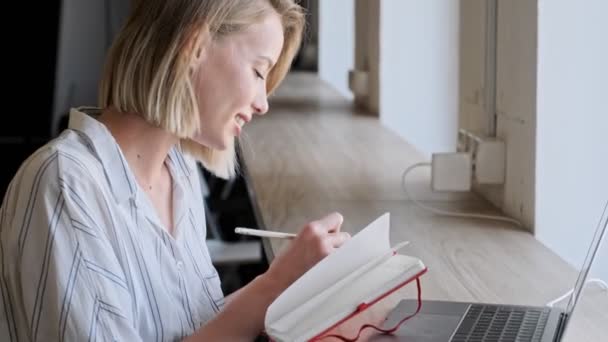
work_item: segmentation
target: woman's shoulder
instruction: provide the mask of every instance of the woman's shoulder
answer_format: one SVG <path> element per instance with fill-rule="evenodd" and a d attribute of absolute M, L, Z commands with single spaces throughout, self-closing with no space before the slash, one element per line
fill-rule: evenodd
<path fill-rule="evenodd" d="M 28 231 L 41 233 L 45 232 L 44 225 L 36 224 L 50 218 L 52 213 L 67 206 L 66 199 L 72 201 L 76 197 L 86 200 L 99 193 L 99 173 L 97 169 L 95 158 L 87 150 L 86 143 L 73 132 L 65 131 L 60 135 L 40 147 L 22 162 L 11 180 L 3 197 L 0 213 L 0 231 L 2 231 L 2 239 L 7 239 L 12 237 L 24 227 L 31 225 L 39 227 Z"/>
<path fill-rule="evenodd" d="M 8 186 L 3 202 L 14 201 L 19 197 L 41 191 L 51 191 L 59 188 L 61 182 L 75 181 L 82 182 L 93 181 L 98 177 L 100 168 L 99 162 L 90 151 L 85 140 L 73 131 L 66 130 L 57 137 L 40 147 L 24 160 L 15 173 Z"/>
<path fill-rule="evenodd" d="M 46 172 L 51 173 L 57 176 L 63 176 L 76 175 L 80 177 L 94 175 L 99 169 L 100 164 L 88 145 L 87 141 L 74 131 L 69 130 L 65 130 L 57 137 L 51 140 L 36 150 L 26 159 L 22 162 L 15 175 L 16 178 L 32 178 L 43 177 Z"/>

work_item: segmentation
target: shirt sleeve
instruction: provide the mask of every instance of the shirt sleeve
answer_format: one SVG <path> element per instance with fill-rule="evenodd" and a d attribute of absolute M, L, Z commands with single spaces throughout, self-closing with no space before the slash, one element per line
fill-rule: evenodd
<path fill-rule="evenodd" d="M 14 181 L 5 199 L 1 220 L 0 256 L 2 277 L 0 281 L 4 309 L 2 313 L 6 326 L 0 331 L 0 341 L 140 341 L 135 324 L 132 294 L 114 247 L 108 238 L 107 227 L 112 222 L 104 215 L 109 215 L 105 199 L 95 182 L 77 163 L 71 162 L 58 152 L 38 158 L 37 164 L 22 172 Z"/>

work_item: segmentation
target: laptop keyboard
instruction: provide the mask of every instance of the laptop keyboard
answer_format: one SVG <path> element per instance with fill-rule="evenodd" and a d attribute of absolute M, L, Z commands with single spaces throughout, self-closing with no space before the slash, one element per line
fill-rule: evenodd
<path fill-rule="evenodd" d="M 531 342 L 540 341 L 549 315 L 549 309 L 539 309 L 491 305 L 473 304 L 469 309 L 463 320 L 451 340 L 451 342 Z"/>

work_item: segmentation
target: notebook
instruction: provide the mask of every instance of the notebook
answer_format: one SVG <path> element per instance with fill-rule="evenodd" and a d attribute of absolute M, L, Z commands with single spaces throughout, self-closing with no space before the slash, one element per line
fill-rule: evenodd
<path fill-rule="evenodd" d="M 420 259 L 398 252 L 409 243 L 405 241 L 390 247 L 390 215 L 386 213 L 378 218 L 354 236 L 332 254 L 322 260 L 284 291 L 268 308 L 265 319 L 265 332 L 274 341 L 307 341 L 324 334 L 328 331 L 365 310 L 390 293 L 416 279 L 426 272 L 426 267 Z"/>

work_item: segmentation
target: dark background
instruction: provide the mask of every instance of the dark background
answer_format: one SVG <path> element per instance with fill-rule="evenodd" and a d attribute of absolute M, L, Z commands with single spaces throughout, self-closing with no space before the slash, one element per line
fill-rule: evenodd
<path fill-rule="evenodd" d="M 3 65 L 4 101 L 2 122 L 0 126 L 0 150 L 3 156 L 0 171 L 0 194 L 4 194 L 9 181 L 25 158 L 39 147 L 50 139 L 50 132 L 53 102 L 57 44 L 59 28 L 60 0 L 46 0 L 43 8 L 33 11 L 37 4 L 29 2 L 17 2 L 11 5 L 14 11 L 10 12 L 6 8 L 4 14 L 12 16 L 13 23 L 8 23 L 6 16 L 3 22 Z"/>

